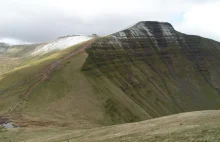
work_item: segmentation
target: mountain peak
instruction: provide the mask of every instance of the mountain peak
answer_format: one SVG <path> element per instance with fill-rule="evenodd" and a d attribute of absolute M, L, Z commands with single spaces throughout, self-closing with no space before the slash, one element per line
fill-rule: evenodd
<path fill-rule="evenodd" d="M 153 21 L 141 21 L 136 24 L 151 24 L 152 25 L 163 24 L 167 25 L 172 26 L 169 22 L 165 22 Z"/>
<path fill-rule="evenodd" d="M 173 36 L 176 32 L 172 25 L 171 24 L 167 22 L 149 21 L 141 21 L 128 28 L 114 34 L 113 35 L 113 36 L 120 37 L 159 37 L 157 36 L 161 37 L 163 36 L 164 37 Z"/>
<path fill-rule="evenodd" d="M 153 27 L 160 25 L 165 26 L 169 26 L 167 27 L 173 28 L 172 24 L 168 23 L 170 22 L 166 22 L 152 21 L 140 21 L 136 23 L 131 26 L 127 27 L 129 28 L 124 29 L 124 30 L 137 27 L 141 25 L 145 25 L 146 27 L 150 27 L 155 26 Z"/>

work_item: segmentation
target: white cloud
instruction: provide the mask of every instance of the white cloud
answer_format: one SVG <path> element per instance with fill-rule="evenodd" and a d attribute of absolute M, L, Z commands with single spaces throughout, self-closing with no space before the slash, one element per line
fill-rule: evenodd
<path fill-rule="evenodd" d="M 219 15 L 220 13 L 220 1 L 207 1 L 207 2 L 195 5 L 190 9 L 184 13 L 183 18 L 183 19 L 180 23 L 176 25 L 176 29 L 181 31 L 185 33 L 198 35 L 209 38 L 214 39 L 220 41 L 220 27 L 219 29 L 220 23 Z"/>
<path fill-rule="evenodd" d="M 188 0 L 108 0 L 110 1 L 102 0 L 25 0 L 1 0 L 0 11 L 0 38 L 9 37 L 13 39 L 19 39 L 32 42 L 42 42 L 55 39 L 60 36 L 75 34 L 89 34 L 96 33 L 99 35 L 104 35 L 115 32 L 139 21 L 146 21 L 150 20 L 171 22 L 176 28 L 183 32 L 202 35 L 206 37 L 218 39 L 220 42 L 220 32 L 216 30 L 218 20 L 216 11 L 213 10 L 220 6 L 219 2 L 212 0 L 194 0 L 196 1 Z M 180 17 L 183 12 L 184 14 L 184 20 L 180 22 Z M 215 15 L 215 18 L 209 15 Z M 206 26 L 210 24 L 210 28 Z M 208 9 L 205 12 L 204 9 Z M 210 20 L 213 23 L 209 23 Z"/>
<path fill-rule="evenodd" d="M 17 39 L 9 38 L 0 38 L 0 42 L 6 43 L 12 45 L 16 45 L 27 44 L 31 44 L 31 43 L 23 41 Z"/>

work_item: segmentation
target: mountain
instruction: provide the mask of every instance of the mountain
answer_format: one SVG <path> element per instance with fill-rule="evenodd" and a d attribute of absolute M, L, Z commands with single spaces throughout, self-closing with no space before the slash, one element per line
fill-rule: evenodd
<path fill-rule="evenodd" d="M 75 137 L 87 132 L 102 132 L 102 125 L 105 134 L 111 129 L 118 128 L 111 125 L 134 122 L 140 122 L 138 123 L 124 125 L 124 129 L 137 126 L 136 129 L 140 128 L 142 121 L 154 118 L 186 112 L 204 110 L 212 110 L 220 108 L 220 79 L 219 75 L 220 69 L 219 59 L 220 47 L 220 43 L 212 40 L 197 36 L 183 34 L 175 30 L 170 23 L 147 21 L 143 21 L 121 31 L 104 37 L 90 36 L 83 37 L 73 36 L 62 37 L 53 42 L 49 43 L 34 45 L 24 45 L 8 47 L 6 55 L 9 59 L 18 59 L 18 65 L 4 72 L 0 77 L 0 124 L 10 122 L 19 127 L 19 132 L 30 130 L 29 133 L 14 137 L 13 134 L 5 132 L 3 127 L 2 133 L 8 135 L 7 140 L 16 141 L 18 138 L 20 141 L 35 138 L 40 141 L 48 141 L 46 134 L 56 139 L 62 138 L 73 133 Z M 191 121 L 190 116 L 197 113 L 186 113 L 187 116 L 186 121 Z M 183 115 L 175 115 L 167 118 L 179 117 Z M 157 123 L 157 119 L 153 119 L 153 125 Z M 81 129 L 93 128 L 87 131 Z M 37 132 L 38 137 L 32 135 Z M 46 137 L 40 140 L 41 135 Z M 141 132 L 145 134 L 149 130 Z M 122 139 L 111 139 L 114 140 L 124 140 Z M 213 113 L 218 113 L 218 111 L 213 111 Z M 156 136 L 156 134 L 151 134 L 151 136 Z M 5 138 L 0 136 L 0 140 Z M 164 129 L 170 126 L 166 125 Z M 191 123 L 195 123 L 194 119 Z"/>
<path fill-rule="evenodd" d="M 133 103 L 137 104 L 147 117 L 145 119 L 152 117 L 153 118 L 187 111 L 213 109 L 219 109 L 220 96 L 219 88 L 220 80 L 219 76 L 220 66 L 219 62 L 220 56 L 220 44 L 217 42 L 197 36 L 188 35 L 177 32 L 169 23 L 149 22 L 139 22 L 133 26 L 110 36 L 98 39 L 87 51 L 89 55 L 83 67 L 83 71 L 93 80 L 103 82 L 104 78 L 113 84 L 122 94 L 130 99 Z M 130 111 L 124 111 L 119 109 L 110 103 L 120 104 L 122 103 L 115 99 L 114 100 L 110 99 L 106 103 L 111 106 L 109 111 L 114 110 L 111 114 L 112 119 L 119 117 L 128 122 L 126 119 L 129 114 L 133 114 L 136 120 L 142 120 L 141 116 L 135 114 L 138 110 Z M 98 86 L 99 82 L 93 85 Z M 121 117 L 120 115 L 126 116 L 126 118 Z M 123 109 L 127 109 L 125 106 Z"/>

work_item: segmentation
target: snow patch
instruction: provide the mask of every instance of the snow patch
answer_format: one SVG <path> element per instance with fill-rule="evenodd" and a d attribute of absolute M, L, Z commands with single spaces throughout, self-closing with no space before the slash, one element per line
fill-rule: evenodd
<path fill-rule="evenodd" d="M 154 36 L 150 31 L 144 24 L 145 23 L 140 23 L 138 26 L 138 28 L 141 28 L 145 30 L 146 32 L 147 30 L 148 35 L 152 37 L 154 37 Z"/>
<path fill-rule="evenodd" d="M 162 23 L 160 24 L 162 32 L 168 43 L 176 42 L 179 46 L 178 40 L 177 42 L 176 35 L 171 31 L 173 31 L 172 27 L 168 26 L 170 25 L 166 25 Z"/>
<path fill-rule="evenodd" d="M 32 56 L 35 56 L 36 55 L 48 53 L 53 51 L 62 50 L 77 44 L 90 40 L 94 38 L 93 36 L 66 36 L 68 37 L 63 37 L 56 40 L 52 42 L 45 45 L 38 46 L 34 52 L 33 51 Z"/>
<path fill-rule="evenodd" d="M 156 46 L 157 48 L 158 46 L 158 45 L 157 41 L 154 36 L 151 32 L 149 28 L 144 25 L 144 23 L 141 23 L 137 26 L 140 30 L 141 28 L 145 30 L 150 37 L 150 38 L 154 43 Z"/>
<path fill-rule="evenodd" d="M 8 129 L 17 128 L 12 124 L 14 123 L 8 122 L 10 123 L 5 123 L 1 125 L 5 128 Z"/>
<path fill-rule="evenodd" d="M 119 36 L 122 37 L 126 37 L 126 34 L 125 33 L 121 31 L 120 33 L 119 31 Z"/>
<path fill-rule="evenodd" d="M 161 29 L 162 31 L 164 36 L 169 36 L 167 37 L 173 36 L 173 35 L 170 30 L 170 27 L 162 23 L 161 25 L 160 23 Z"/>
<path fill-rule="evenodd" d="M 114 36 L 113 35 L 113 39 L 109 41 L 109 43 L 115 45 L 113 44 L 118 44 L 121 48 L 122 46 L 122 44 L 119 38 Z M 125 37 L 121 37 L 125 39 L 127 38 Z"/>
<path fill-rule="evenodd" d="M 140 36 L 144 36 L 146 35 L 142 32 L 141 32 L 139 28 L 131 28 L 130 30 L 132 35 L 135 36 L 139 37 Z"/>

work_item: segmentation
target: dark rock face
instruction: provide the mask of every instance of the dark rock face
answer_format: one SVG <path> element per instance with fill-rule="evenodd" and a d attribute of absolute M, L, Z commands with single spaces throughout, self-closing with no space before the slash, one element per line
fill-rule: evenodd
<path fill-rule="evenodd" d="M 126 95 L 130 99 L 138 105 L 148 114 L 152 117 L 157 117 L 165 115 L 188 111 L 202 110 L 207 109 L 219 109 L 220 107 L 220 51 L 220 43 L 197 36 L 187 35 L 177 32 L 170 23 L 150 22 L 140 22 L 135 25 L 127 29 L 111 35 L 107 37 L 98 39 L 87 51 L 89 55 L 82 69 L 92 80 L 96 80 L 106 78 L 110 81 Z M 118 113 L 123 113 L 117 110 L 115 114 L 111 112 L 111 117 L 116 117 Z M 129 109 L 129 114 L 134 113 Z"/>

